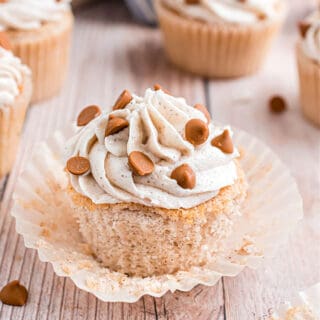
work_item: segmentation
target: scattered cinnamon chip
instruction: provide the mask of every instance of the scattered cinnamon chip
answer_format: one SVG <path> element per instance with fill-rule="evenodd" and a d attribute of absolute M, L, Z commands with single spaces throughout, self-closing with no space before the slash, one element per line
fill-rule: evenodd
<path fill-rule="evenodd" d="M 90 163 L 88 159 L 84 157 L 78 156 L 77 156 L 70 158 L 67 162 L 66 169 L 72 174 L 77 175 L 81 175 L 87 173 L 90 169 Z"/>
<path fill-rule="evenodd" d="M 0 300 L 5 304 L 15 306 L 22 306 L 26 304 L 28 297 L 28 292 L 26 288 L 20 284 L 18 280 L 14 280 L 6 285 L 0 292 Z"/>
<path fill-rule="evenodd" d="M 144 176 L 152 173 L 154 169 L 154 164 L 150 158 L 146 155 L 143 153 L 139 151 L 134 151 L 129 154 L 128 162 L 130 167 L 134 173 L 140 176 Z"/>
<path fill-rule="evenodd" d="M 109 119 L 105 133 L 105 135 L 106 137 L 110 135 L 112 135 L 119 132 L 125 128 L 129 126 L 129 122 L 126 120 L 122 118 L 114 116 L 110 117 L 109 118 Z"/>
<path fill-rule="evenodd" d="M 307 22 L 303 21 L 300 21 L 298 24 L 299 32 L 300 30 L 300 34 L 304 39 L 305 37 L 307 33 L 307 32 L 311 26 L 311 24 Z"/>
<path fill-rule="evenodd" d="M 211 121 L 211 117 L 210 114 L 208 110 L 204 105 L 200 104 L 197 104 L 193 107 L 196 109 L 200 111 L 204 114 L 207 119 L 208 123 L 212 122 Z"/>
<path fill-rule="evenodd" d="M 271 98 L 269 102 L 269 108 L 271 112 L 276 113 L 278 114 L 283 112 L 286 111 L 287 107 L 286 102 L 281 96 L 275 96 Z"/>
<path fill-rule="evenodd" d="M 194 172 L 191 167 L 187 164 L 183 164 L 178 167 L 172 171 L 171 175 L 171 179 L 173 179 L 177 181 L 178 185 L 185 189 L 192 189 L 195 187 L 196 181 L 196 176 Z"/>
<path fill-rule="evenodd" d="M 101 110 L 98 106 L 94 105 L 91 105 L 82 110 L 79 115 L 77 119 L 77 125 L 80 126 L 84 126 L 86 125 L 101 114 Z"/>
<path fill-rule="evenodd" d="M 9 40 L 5 32 L 0 32 L 0 46 L 7 50 L 11 50 L 11 45 Z"/>
<path fill-rule="evenodd" d="M 161 90 L 167 94 L 169 94 L 169 91 L 165 89 L 159 84 L 157 84 L 159 83 L 155 84 L 153 88 L 154 88 L 155 91 Z"/>
<path fill-rule="evenodd" d="M 131 101 L 133 98 L 131 94 L 128 90 L 124 90 L 118 98 L 115 103 L 113 107 L 113 110 L 117 110 L 125 108 Z"/>
<path fill-rule="evenodd" d="M 200 0 L 185 0 L 185 3 L 188 4 L 199 4 L 200 2 Z"/>
<path fill-rule="evenodd" d="M 203 144 L 207 139 L 209 135 L 209 129 L 206 123 L 203 121 L 199 119 L 192 119 L 187 122 L 187 123 L 185 127 L 185 135 L 187 140 L 195 146 Z"/>
<path fill-rule="evenodd" d="M 220 135 L 214 138 L 213 138 L 211 142 L 212 146 L 219 148 L 222 152 L 230 154 L 233 153 L 234 149 L 234 148 L 231 136 L 230 135 L 229 130 L 224 130 L 224 132 Z"/>

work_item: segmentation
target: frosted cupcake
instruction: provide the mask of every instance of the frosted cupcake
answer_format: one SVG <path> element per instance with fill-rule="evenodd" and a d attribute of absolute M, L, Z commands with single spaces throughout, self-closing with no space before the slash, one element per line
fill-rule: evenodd
<path fill-rule="evenodd" d="M 73 16 L 70 7 L 70 0 L 59 1 L 53 0 L 6 0 L 0 2 L 0 31 L 5 31 L 12 45 L 12 49 L 15 55 L 21 58 L 22 62 L 30 67 L 33 73 L 33 85 L 34 83 L 33 101 L 39 101 L 57 94 L 62 85 L 65 78 L 69 59 L 70 40 L 73 22 Z"/>
<path fill-rule="evenodd" d="M 235 77 L 247 75 L 256 72 L 261 65 L 272 42 L 284 18 L 285 9 L 284 0 L 249 0 L 245 1 L 233 0 L 156 0 L 156 7 L 163 35 L 166 52 L 168 57 L 176 66 L 201 76 L 212 77 Z"/>
<path fill-rule="evenodd" d="M 302 22 L 300 24 L 300 33 L 301 37 L 297 47 L 297 56 L 300 87 L 300 95 L 301 105 L 304 115 L 311 121 L 320 127 L 320 11 L 317 11 L 309 16 Z"/>
<path fill-rule="evenodd" d="M 7 50 L 9 44 L 2 33 L 0 35 L 0 179 L 10 171 L 14 163 L 20 138 L 20 134 L 23 126 L 26 111 L 30 101 L 32 93 L 32 85 L 31 72 L 28 67 L 22 64 L 20 60 Z M 6 49 L 2 46 L 6 45 Z"/>
<path fill-rule="evenodd" d="M 223 248 L 225 241 L 233 231 L 234 223 L 241 215 L 240 207 L 246 195 L 247 187 L 242 169 L 236 159 L 239 154 L 232 141 L 232 132 L 230 128 L 214 125 L 206 108 L 201 105 L 189 106 L 183 98 L 173 97 L 157 87 L 158 90 L 147 89 L 143 97 L 132 95 L 126 89 L 115 103 L 112 112 L 103 112 L 96 106 L 89 106 L 81 112 L 77 121 L 76 134 L 68 141 L 66 149 L 66 167 L 70 180 L 70 199 L 84 239 L 90 246 L 96 257 L 104 266 L 116 271 L 133 276 L 148 276 L 174 273 L 179 270 L 189 270 L 193 267 L 207 265 L 216 258 L 215 254 Z"/>

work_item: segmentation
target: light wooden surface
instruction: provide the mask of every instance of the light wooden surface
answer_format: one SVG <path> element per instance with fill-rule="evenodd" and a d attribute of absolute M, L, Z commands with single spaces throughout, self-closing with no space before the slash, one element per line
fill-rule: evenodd
<path fill-rule="evenodd" d="M 162 49 L 159 31 L 134 24 L 127 11 L 118 1 L 97 3 L 83 8 L 76 12 L 76 20 L 70 76 L 61 94 L 51 101 L 32 107 L 29 111 L 16 165 L 10 176 L 0 182 L 1 211 L 0 216 L 0 288 L 10 280 L 18 279 L 29 288 L 29 302 L 24 308 L 14 308 L 0 304 L 0 320 L 85 319 L 188 319 L 247 320 L 266 319 L 270 311 L 295 292 L 320 281 L 320 131 L 305 121 L 299 111 L 294 46 L 296 38 L 295 22 L 304 16 L 309 7 L 304 0 L 289 1 L 292 6 L 287 24 L 269 56 L 265 66 L 257 75 L 242 79 L 209 81 L 186 74 L 173 68 L 166 62 Z M 188 293 L 169 293 L 158 299 L 146 296 L 135 304 L 103 303 L 87 293 L 76 288 L 70 280 L 57 277 L 49 264 L 41 263 L 34 251 L 25 249 L 22 239 L 16 234 L 14 222 L 9 213 L 12 202 L 11 198 L 17 178 L 28 161 L 32 148 L 36 142 L 46 138 L 57 128 L 74 119 L 78 111 L 86 105 L 93 103 L 109 108 L 123 87 L 139 93 L 156 82 L 160 83 L 174 94 L 184 96 L 192 103 L 203 102 L 210 108 L 214 118 L 246 130 L 262 139 L 274 149 L 291 170 L 297 181 L 304 200 L 305 218 L 291 238 L 288 244 L 279 250 L 278 257 L 268 261 L 257 271 L 246 270 L 236 278 L 224 278 L 213 288 L 199 286 Z M 285 114 L 277 116 L 268 113 L 267 102 L 272 94 L 280 94 L 287 98 L 290 109 Z"/>

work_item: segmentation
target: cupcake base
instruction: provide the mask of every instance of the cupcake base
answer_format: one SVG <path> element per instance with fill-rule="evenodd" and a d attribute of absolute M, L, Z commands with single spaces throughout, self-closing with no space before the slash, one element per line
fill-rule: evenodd
<path fill-rule="evenodd" d="M 298 44 L 297 49 L 297 59 L 299 76 L 300 90 L 300 100 L 303 113 L 307 119 L 318 126 L 320 126 L 320 64 L 312 60 L 305 55 L 301 46 L 301 44 Z"/>
<path fill-rule="evenodd" d="M 54 22 L 45 23 L 42 27 L 36 30 L 25 31 L 17 30 L 9 30 L 6 32 L 11 44 L 13 53 L 20 58 L 24 64 L 31 68 L 33 75 L 33 93 L 32 102 L 37 102 L 51 97 L 58 93 L 66 76 L 69 60 L 69 56 L 71 37 L 73 22 L 73 16 L 71 12 L 65 14 L 61 20 Z"/>
<path fill-rule="evenodd" d="M 171 62 L 180 68 L 195 74 L 207 77 L 237 77 L 251 74 L 257 71 L 261 65 L 272 42 L 282 23 L 282 19 L 271 21 L 260 22 L 251 26 L 236 25 L 224 23 L 211 24 L 189 18 L 185 18 L 164 5 L 161 0 L 156 0 L 156 7 L 159 20 L 163 35 L 165 48 L 168 57 Z"/>
<path fill-rule="evenodd" d="M 29 105 L 32 93 L 32 80 L 30 76 L 25 76 L 21 90 L 20 95 L 16 97 L 14 105 L 8 106 L 0 107 L 0 179 L 4 176 L 9 173 L 15 161 L 20 139 L 20 135 L 23 127 L 26 111 Z"/>
<path fill-rule="evenodd" d="M 111 270 L 134 276 L 145 277 L 155 275 L 172 274 L 180 270 L 188 271 L 195 266 L 206 265 L 216 258 L 216 253 L 223 248 L 224 241 L 232 232 L 236 221 L 241 216 L 240 207 L 246 195 L 247 186 L 242 169 L 238 165 L 238 172 L 239 178 L 234 185 L 222 189 L 217 196 L 202 204 L 190 209 L 168 209 L 152 207 L 131 203 L 100 205 L 96 205 L 88 198 L 76 193 L 70 186 L 70 193 L 75 216 L 79 223 L 81 233 L 85 242 L 89 245 L 97 258 L 103 265 Z"/>

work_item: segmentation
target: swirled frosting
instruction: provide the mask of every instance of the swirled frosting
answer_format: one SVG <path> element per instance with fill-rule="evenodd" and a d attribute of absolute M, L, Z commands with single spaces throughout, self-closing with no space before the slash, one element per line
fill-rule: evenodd
<path fill-rule="evenodd" d="M 124 109 L 113 111 L 109 113 L 105 112 L 85 126 L 77 128 L 77 133 L 68 141 L 66 149 L 66 159 L 75 156 L 85 157 L 90 160 L 91 171 L 87 174 L 80 176 L 70 174 L 70 180 L 73 187 L 77 192 L 88 197 L 96 204 L 105 204 L 129 202 L 166 208 L 190 208 L 208 200 L 215 196 L 221 188 L 233 184 L 237 177 L 237 170 L 233 159 L 239 155 L 237 149 L 231 154 L 224 153 L 219 149 L 212 146 L 210 141 L 222 132 L 225 128 L 209 124 L 209 137 L 205 143 L 199 146 L 194 146 L 185 139 L 185 125 L 191 119 L 199 119 L 207 121 L 202 112 L 188 105 L 183 98 L 176 98 L 160 90 L 147 89 L 143 98 L 133 94 L 133 99 Z M 140 151 L 147 155 L 155 164 L 154 172 L 146 176 L 140 176 L 133 174 L 128 164 L 128 155 L 133 151 Z M 188 164 L 196 174 L 196 186 L 192 189 L 184 189 L 177 184 L 176 180 L 170 178 L 171 172 L 181 164 Z M 129 126 L 118 133 L 105 137 L 105 131 L 110 115 L 120 117 L 128 121 Z"/>
<path fill-rule="evenodd" d="M 247 0 L 243 1 L 235 0 L 199 0 L 197 4 L 189 4 L 184 0 L 163 0 L 164 3 L 170 8 L 185 16 L 211 23 L 222 22 L 226 22 L 240 24 L 252 24 L 265 19 L 275 19 L 283 14 L 283 6 L 284 8 L 283 0 Z"/>
<path fill-rule="evenodd" d="M 20 59 L 14 56 L 11 52 L 4 49 L 0 46 L 0 108 L 14 103 L 15 97 L 19 95 L 21 86 L 23 82 L 24 75 L 30 75 L 30 70 L 26 66 L 21 63 Z"/>
<path fill-rule="evenodd" d="M 55 21 L 59 20 L 66 11 L 70 10 L 70 0 L 57 1 L 55 0 L 8 0 L 0 4 L 0 31 L 3 30 L 13 29 L 20 30 L 30 30 L 40 28 L 43 22 Z"/>
<path fill-rule="evenodd" d="M 306 18 L 304 22 L 307 24 L 307 29 L 305 34 L 303 38 L 302 39 L 302 47 L 305 54 L 310 58 L 318 62 L 320 62 L 320 11 L 317 11 Z"/>

